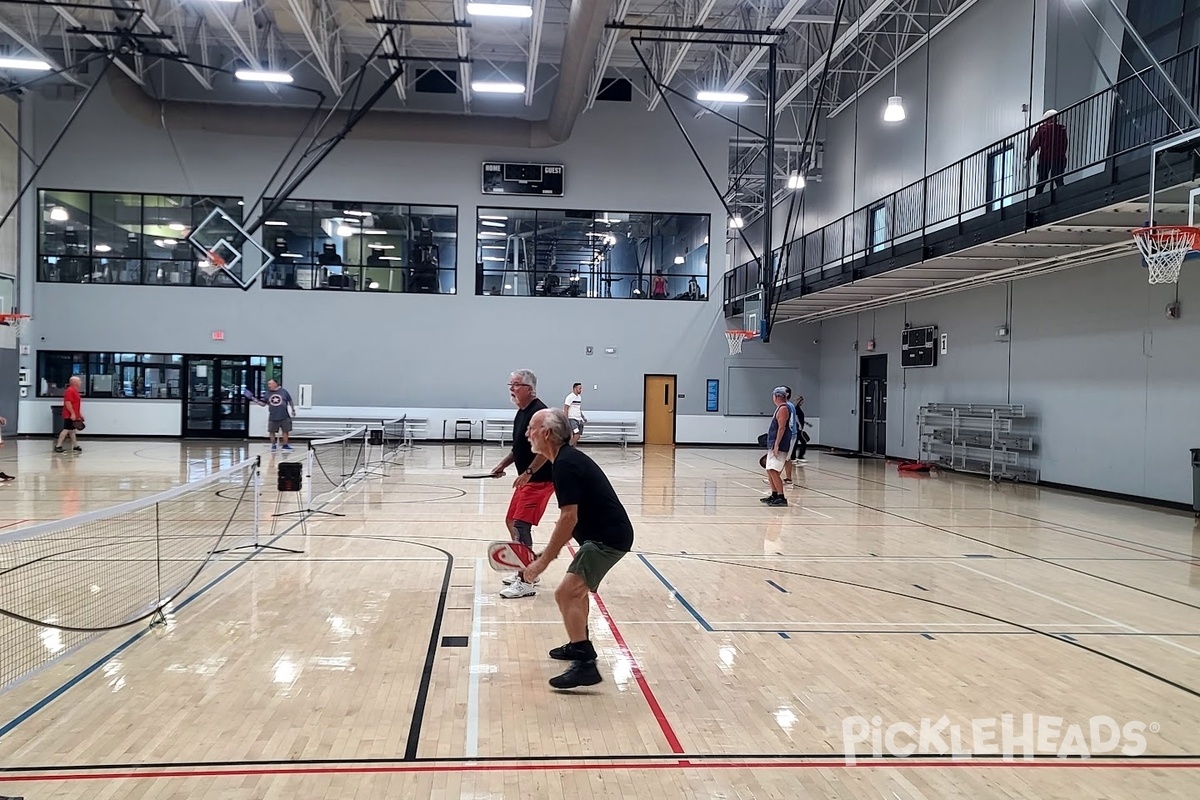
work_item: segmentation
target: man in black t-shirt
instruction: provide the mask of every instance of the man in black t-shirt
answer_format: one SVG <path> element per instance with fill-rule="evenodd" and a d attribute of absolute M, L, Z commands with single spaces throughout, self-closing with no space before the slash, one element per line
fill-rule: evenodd
<path fill-rule="evenodd" d="M 634 531 L 627 513 L 605 474 L 593 460 L 570 445 L 571 429 L 566 415 L 560 410 L 543 410 L 534 415 L 528 434 L 534 451 L 553 463 L 553 485 L 560 509 L 560 516 L 545 550 L 525 571 L 526 580 L 536 579 L 557 556 L 562 547 L 573 537 L 580 545 L 555 595 L 569 638 L 568 643 L 550 651 L 550 658 L 574 662 L 569 669 L 549 682 L 554 689 L 565 689 L 595 685 L 602 680 L 595 663 L 597 655 L 588 635 L 589 592 L 595 592 L 608 571 L 631 550 L 634 539 Z"/>
<path fill-rule="evenodd" d="M 508 466 L 515 463 L 518 475 L 514 483 L 514 490 L 505 520 L 512 539 L 533 548 L 532 528 L 539 524 L 554 490 L 551 465 L 546 457 L 535 454 L 527 436 L 530 421 L 537 412 L 548 407 L 536 396 L 537 378 L 531 370 L 519 370 L 511 373 L 508 386 L 511 400 L 518 409 L 514 419 L 512 451 L 491 471 L 496 476 L 502 475 Z M 534 579 L 526 580 L 524 575 L 519 572 L 514 576 L 504 579 L 508 586 L 498 593 L 502 598 L 511 599 L 536 595 Z"/>

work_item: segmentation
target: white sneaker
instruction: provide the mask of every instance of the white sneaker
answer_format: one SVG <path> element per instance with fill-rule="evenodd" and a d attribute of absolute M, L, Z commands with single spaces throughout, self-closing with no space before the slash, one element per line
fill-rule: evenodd
<path fill-rule="evenodd" d="M 502 583 L 506 585 L 510 585 L 517 581 L 518 576 L 514 574 L 515 575 L 508 576 L 502 579 Z M 535 586 L 541 583 L 541 577 L 535 579 L 531 584 Z"/>
<path fill-rule="evenodd" d="M 536 589 L 534 585 L 525 583 L 519 580 L 515 580 L 508 586 L 499 592 L 499 596 L 506 599 L 514 599 L 528 596 L 532 596 L 536 594 Z"/>

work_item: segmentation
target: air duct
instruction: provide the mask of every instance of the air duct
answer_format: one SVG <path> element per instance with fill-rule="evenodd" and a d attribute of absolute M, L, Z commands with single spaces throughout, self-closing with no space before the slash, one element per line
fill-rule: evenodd
<path fill-rule="evenodd" d="M 348 139 L 421 142 L 462 145 L 484 145 L 527 149 L 551 147 L 568 140 L 587 99 L 592 69 L 612 4 L 611 0 L 572 0 L 564 40 L 557 87 L 549 114 L 545 120 L 528 120 L 506 117 L 372 110 L 356 124 Z M 112 74 L 109 80 L 113 102 L 130 116 L 151 127 L 187 128 L 214 133 L 294 138 L 310 120 L 310 109 L 175 101 L 156 101 L 125 77 Z M 337 113 L 329 126 L 335 130 L 345 122 L 346 113 Z"/>

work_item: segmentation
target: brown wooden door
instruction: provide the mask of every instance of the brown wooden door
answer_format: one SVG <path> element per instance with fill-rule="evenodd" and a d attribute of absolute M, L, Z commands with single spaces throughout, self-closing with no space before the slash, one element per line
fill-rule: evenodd
<path fill-rule="evenodd" d="M 648 445 L 673 445 L 675 441 L 675 419 L 676 375 L 646 375 L 644 379 L 644 443 Z"/>

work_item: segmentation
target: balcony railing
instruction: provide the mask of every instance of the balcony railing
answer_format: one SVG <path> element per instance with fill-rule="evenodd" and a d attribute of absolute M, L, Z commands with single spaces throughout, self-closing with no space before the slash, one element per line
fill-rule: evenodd
<path fill-rule="evenodd" d="M 992 214 L 1002 215 L 1007 207 L 1029 199 L 1049 184 L 1038 185 L 1036 162 L 1026 164 L 1026 154 L 1040 121 L 1031 125 L 839 219 L 787 243 L 773 252 L 773 264 L 786 257 L 786 269 L 780 273 L 777 284 L 790 289 L 798 287 L 801 295 L 854 279 L 856 269 L 873 256 L 883 260 L 907 243 L 919 243 L 932 232 L 961 228 L 965 222 Z M 1065 169 L 1058 177 L 1067 185 L 1103 173 L 1117 162 L 1134 162 L 1138 156 L 1147 156 L 1150 146 L 1194 127 L 1192 118 L 1175 97 L 1156 68 L 1147 68 L 1059 112 L 1056 119 L 1067 128 L 1068 148 Z M 1165 61 L 1162 66 L 1194 108 L 1200 106 L 1200 48 L 1192 48 Z M 763 281 L 758 263 L 752 260 L 729 271 L 725 277 L 725 316 L 741 313 L 743 298 L 757 291 Z"/>

